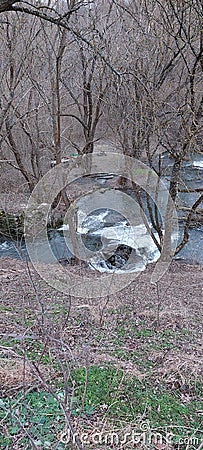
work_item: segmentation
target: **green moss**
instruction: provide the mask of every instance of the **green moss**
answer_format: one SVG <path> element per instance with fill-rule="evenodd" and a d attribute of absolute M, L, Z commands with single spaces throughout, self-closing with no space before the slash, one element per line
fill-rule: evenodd
<path fill-rule="evenodd" d="M 24 229 L 24 215 L 22 214 L 16 214 L 6 213 L 5 211 L 1 210 L 0 211 L 0 234 L 1 234 L 8 238 L 20 239 L 23 235 Z"/>

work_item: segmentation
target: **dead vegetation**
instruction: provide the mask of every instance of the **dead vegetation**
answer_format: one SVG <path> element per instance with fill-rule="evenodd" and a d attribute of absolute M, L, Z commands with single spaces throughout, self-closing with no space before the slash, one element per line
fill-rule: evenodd
<path fill-rule="evenodd" d="M 90 378 L 85 389 L 91 384 L 91 371 L 107 369 L 123 375 L 119 381 L 121 392 L 126 383 L 131 383 L 136 379 L 140 386 L 146 386 L 150 392 L 162 390 L 177 402 L 190 408 L 193 403 L 202 401 L 199 389 L 202 378 L 202 322 L 200 314 L 202 295 L 202 267 L 173 263 L 159 284 L 159 298 L 157 298 L 156 286 L 150 284 L 150 277 L 153 267 L 149 266 L 129 287 L 108 299 L 100 299 L 96 301 L 85 299 L 74 299 L 49 287 L 30 266 L 29 272 L 26 262 L 3 258 L 1 270 L 1 318 L 0 377 L 2 398 L 15 399 L 16 395 L 31 395 L 34 391 L 38 395 L 44 391 L 56 397 L 63 411 L 73 407 L 75 394 L 69 384 L 73 377 L 83 369 L 90 373 Z M 71 424 L 78 432 L 87 429 L 89 434 L 100 429 L 108 431 L 119 429 L 121 434 L 133 424 L 124 425 L 121 419 L 109 417 L 105 408 L 101 404 L 98 411 L 89 416 L 80 414 L 76 421 L 72 415 Z M 64 385 L 69 400 L 61 403 L 60 392 Z M 195 413 L 200 418 L 203 410 L 199 405 Z M 84 391 L 82 404 L 87 396 Z M 155 445 L 151 448 L 162 448 Z M 179 448 L 173 446 L 164 448 Z M 21 431 L 21 438 L 25 432 Z M 79 410 L 83 407 L 80 403 Z M 2 423 L 4 427 L 5 418 Z"/>

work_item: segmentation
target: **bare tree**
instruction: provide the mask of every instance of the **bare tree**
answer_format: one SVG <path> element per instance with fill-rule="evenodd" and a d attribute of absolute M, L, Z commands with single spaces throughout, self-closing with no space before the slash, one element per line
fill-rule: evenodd
<path fill-rule="evenodd" d="M 33 48 L 33 40 L 37 33 L 34 23 L 30 24 L 29 32 L 24 23 L 16 18 L 10 19 L 7 16 L 7 21 L 2 26 L 5 38 L 1 43 L 1 49 L 7 57 L 4 59 L 5 69 L 3 72 L 1 87 L 2 90 L 1 101 L 3 105 L 3 112 L 4 120 L 1 127 L 1 146 L 4 157 L 9 149 L 14 158 L 14 163 L 9 163 L 19 170 L 25 178 L 31 192 L 40 175 L 39 162 L 39 155 L 37 152 L 36 142 L 27 122 L 37 113 L 39 106 L 32 105 L 32 92 L 31 88 L 27 82 L 29 69 L 32 60 Z M 30 163 L 27 165 L 26 151 L 27 153 L 26 145 L 29 140 L 30 147 Z M 26 138 L 23 146 L 19 139 L 21 132 Z M 22 38 L 26 28 L 26 42 L 23 46 L 24 41 Z"/>
<path fill-rule="evenodd" d="M 96 133 L 103 110 L 105 93 L 107 92 L 108 81 L 107 76 L 107 69 L 106 64 L 101 61 L 97 54 L 91 54 L 86 45 L 86 48 L 79 43 L 74 43 L 74 50 L 72 54 L 77 68 L 73 65 L 70 73 L 70 77 L 67 78 L 65 70 L 61 78 L 63 84 L 67 91 L 70 101 L 71 107 L 69 112 L 62 111 L 61 116 L 75 119 L 83 136 L 83 142 L 80 146 L 71 139 L 72 144 L 77 150 L 79 154 L 93 153 L 94 143 L 98 138 Z"/>
<path fill-rule="evenodd" d="M 66 154 L 66 150 L 75 147 L 79 155 L 93 151 L 95 141 L 101 137 L 100 124 L 120 144 L 124 153 L 132 157 L 144 159 L 161 177 L 163 173 L 160 155 L 164 150 L 172 159 L 173 165 L 170 177 L 169 191 L 174 202 L 179 206 L 179 195 L 182 167 L 185 159 L 191 157 L 193 153 L 201 151 L 202 133 L 202 111 L 203 99 L 201 89 L 201 81 L 203 68 L 202 5 L 199 0 L 169 1 L 165 4 L 158 0 L 148 2 L 116 0 L 81 1 L 77 0 L 66 2 L 10 2 L 0 1 L 0 12 L 9 11 L 2 15 L 3 48 L 7 48 L 6 66 L 2 72 L 1 123 L 1 139 L 8 157 L 12 153 L 15 159 L 15 165 L 23 174 L 31 189 L 50 165 L 50 160 L 54 158 L 58 165 Z M 147 195 L 147 202 L 152 224 L 163 241 L 162 225 L 156 207 Z M 17 50 L 23 47 L 24 51 L 21 61 Z M 20 26 L 21 38 L 17 37 L 15 29 Z M 191 211 L 200 206 L 198 198 Z M 187 225 L 192 218 L 189 210 Z M 28 30 L 31 25 L 30 35 Z"/>
<path fill-rule="evenodd" d="M 202 98 L 201 89 L 202 67 L 202 4 L 197 1 L 176 2 L 170 1 L 164 4 L 158 0 L 154 2 L 125 2 L 121 0 L 113 0 L 117 18 L 115 27 L 119 36 L 115 42 L 120 60 L 121 77 L 118 81 L 113 78 L 112 85 L 111 103 L 109 107 L 110 127 L 117 136 L 125 154 L 139 158 L 147 158 L 149 165 L 162 175 L 161 160 L 158 168 L 156 162 L 159 154 L 164 151 L 173 159 L 173 165 L 170 178 L 169 192 L 174 202 L 178 203 L 178 193 L 183 162 L 186 158 L 190 158 L 192 153 L 199 151 L 202 140 Z M 162 226 L 155 206 L 147 195 L 147 202 L 152 224 L 163 240 Z M 191 212 L 201 203 L 201 196 L 192 207 Z M 185 236 L 182 245 L 178 247 L 177 252 L 186 244 Z M 189 213 L 186 223 L 191 220 L 193 214 Z"/>

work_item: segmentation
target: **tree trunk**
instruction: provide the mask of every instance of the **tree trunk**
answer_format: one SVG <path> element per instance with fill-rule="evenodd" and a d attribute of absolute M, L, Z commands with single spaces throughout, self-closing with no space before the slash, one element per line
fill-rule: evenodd
<path fill-rule="evenodd" d="M 34 175 L 28 171 L 21 155 L 18 149 L 18 147 L 14 139 L 9 122 L 9 119 L 6 119 L 5 123 L 7 132 L 8 140 L 9 141 L 11 150 L 14 155 L 19 169 L 22 174 L 26 180 L 28 184 L 30 192 L 32 192 L 37 182 L 37 181 Z"/>
<path fill-rule="evenodd" d="M 174 202 L 175 202 L 178 190 L 178 186 L 180 175 L 180 173 L 182 161 L 183 158 L 179 157 L 176 157 L 174 160 L 170 182 L 170 186 L 169 191 L 171 197 Z"/>
<path fill-rule="evenodd" d="M 0 0 L 0 13 L 6 11 L 7 11 L 12 9 L 12 5 L 20 1 L 18 0 Z"/>

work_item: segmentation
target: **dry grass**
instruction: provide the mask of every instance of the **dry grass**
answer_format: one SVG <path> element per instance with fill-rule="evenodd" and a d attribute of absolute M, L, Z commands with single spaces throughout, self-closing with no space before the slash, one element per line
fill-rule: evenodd
<path fill-rule="evenodd" d="M 173 263 L 159 284 L 159 299 L 155 285 L 150 284 L 150 277 L 154 266 L 149 266 L 130 286 L 108 299 L 99 299 L 95 302 L 91 299 L 71 299 L 66 295 L 56 291 L 48 286 L 30 266 L 28 271 L 25 262 L 4 258 L 1 261 L 0 280 L 2 288 L 0 306 L 2 319 L 0 327 L 1 342 L 0 355 L 0 379 L 3 395 L 14 396 L 15 392 L 28 391 L 35 386 L 39 389 L 51 390 L 56 383 L 63 383 L 67 372 L 82 367 L 115 367 L 131 380 L 134 376 L 142 383 L 148 382 L 152 388 L 161 385 L 173 396 L 174 392 L 178 393 L 181 402 L 186 405 L 196 399 L 197 394 L 195 388 L 202 380 L 201 358 L 202 354 L 202 321 L 201 317 L 202 285 L 202 267 Z M 88 419 L 81 418 L 72 423 L 78 431 L 87 429 L 93 433 L 95 429 L 112 430 L 116 429 L 116 425 L 106 417 L 106 411 L 102 418 L 102 409 L 99 415 Z M 123 425 L 119 429 L 122 434 L 131 424 Z M 80 269 L 70 267 L 74 274 Z M 163 450 L 175 448 L 166 445 Z M 154 445 L 154 449 L 162 449 Z M 87 270 L 82 268 L 83 274 Z M 197 414 L 201 414 L 200 409 Z"/>

